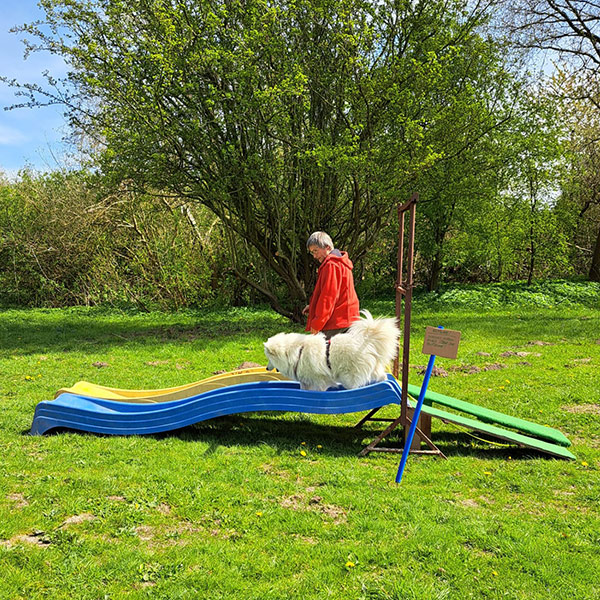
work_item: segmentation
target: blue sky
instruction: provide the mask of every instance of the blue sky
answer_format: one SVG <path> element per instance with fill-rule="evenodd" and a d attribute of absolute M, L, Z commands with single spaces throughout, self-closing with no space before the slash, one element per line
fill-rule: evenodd
<path fill-rule="evenodd" d="M 57 106 L 33 108 L 24 108 L 7 111 L 3 108 L 24 100 L 15 96 L 15 90 L 0 81 L 0 171 L 12 177 L 22 168 L 28 166 L 38 170 L 45 171 L 57 168 L 62 164 L 61 160 L 65 153 L 65 146 L 61 141 L 66 131 L 62 108 Z M 61 59 L 46 53 L 35 53 L 25 60 L 23 58 L 24 47 L 21 40 L 23 36 L 8 32 L 13 26 L 31 22 L 42 17 L 43 13 L 37 6 L 37 0 L 20 0 L 14 3 L 4 2 L 0 14 L 0 75 L 16 79 L 24 83 L 40 83 L 44 81 L 42 74 L 47 69 L 54 77 L 66 74 L 66 67 Z"/>

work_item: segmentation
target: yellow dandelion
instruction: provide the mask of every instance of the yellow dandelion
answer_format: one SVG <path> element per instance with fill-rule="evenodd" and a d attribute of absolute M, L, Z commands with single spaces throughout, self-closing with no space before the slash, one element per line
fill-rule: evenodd
<path fill-rule="evenodd" d="M 323 447 L 322 445 L 318 444 L 317 447 L 317 449 L 322 449 Z"/>
<path fill-rule="evenodd" d="M 303 446 L 306 446 L 306 442 L 302 441 L 304 442 L 301 442 L 302 447 Z"/>
<path fill-rule="evenodd" d="M 492 472 L 488 471 L 484 471 L 484 475 L 492 475 Z"/>
<path fill-rule="evenodd" d="M 508 460 L 512 460 L 512 457 L 510 456 L 508 456 Z"/>
<path fill-rule="evenodd" d="M 493 570 L 491 574 L 493 575 L 492 576 L 496 577 L 498 576 L 498 572 L 494 570 L 494 572 Z"/>
<path fill-rule="evenodd" d="M 348 560 L 345 565 L 345 566 L 347 569 L 354 568 L 356 566 L 355 563 L 349 560 Z"/>
<path fill-rule="evenodd" d="M 505 381 L 506 383 L 510 383 L 510 380 L 506 379 Z"/>
<path fill-rule="evenodd" d="M 589 466 L 589 463 L 585 461 L 582 461 L 581 465 L 585 467 Z"/>
<path fill-rule="evenodd" d="M 259 511 L 257 511 L 256 514 L 257 517 L 261 517 L 263 516 L 263 512 Z"/>
<path fill-rule="evenodd" d="M 307 457 L 307 454 L 305 450 L 301 450 L 300 452 L 301 456 L 305 457 L 306 455 Z"/>
<path fill-rule="evenodd" d="M 505 389 L 505 386 L 499 386 L 499 389 Z"/>

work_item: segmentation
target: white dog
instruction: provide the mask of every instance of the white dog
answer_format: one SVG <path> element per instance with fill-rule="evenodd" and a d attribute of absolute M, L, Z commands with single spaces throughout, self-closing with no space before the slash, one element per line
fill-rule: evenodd
<path fill-rule="evenodd" d="M 267 370 L 276 369 L 286 377 L 300 382 L 302 389 L 322 391 L 339 384 L 348 389 L 362 387 L 371 383 L 386 380 L 386 367 L 396 355 L 400 332 L 394 318 L 374 319 L 368 311 L 362 311 L 366 318 L 353 322 L 347 333 L 335 335 L 328 342 L 323 334 L 309 335 L 294 333 L 280 333 L 268 339 L 264 345 L 264 349 L 268 362 Z"/>

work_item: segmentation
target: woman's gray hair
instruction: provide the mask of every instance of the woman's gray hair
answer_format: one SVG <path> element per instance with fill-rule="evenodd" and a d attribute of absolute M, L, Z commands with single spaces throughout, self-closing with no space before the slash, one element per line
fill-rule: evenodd
<path fill-rule="evenodd" d="M 315 246 L 319 248 L 325 248 L 330 247 L 333 251 L 334 247 L 331 237 L 325 232 L 319 231 L 312 233 L 308 239 L 306 244 L 308 249 L 312 246 Z"/>

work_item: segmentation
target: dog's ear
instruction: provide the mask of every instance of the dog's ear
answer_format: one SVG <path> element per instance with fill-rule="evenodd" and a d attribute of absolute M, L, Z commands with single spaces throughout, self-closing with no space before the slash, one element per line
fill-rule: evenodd
<path fill-rule="evenodd" d="M 278 353 L 275 346 L 271 344 L 270 345 L 268 341 L 266 342 L 264 342 L 264 350 L 269 352 L 269 354 L 273 355 L 277 355 Z"/>

